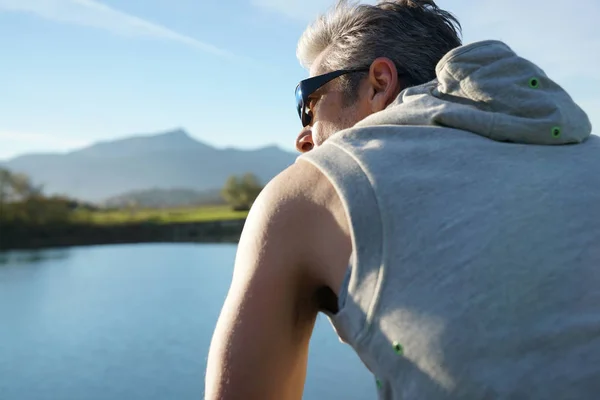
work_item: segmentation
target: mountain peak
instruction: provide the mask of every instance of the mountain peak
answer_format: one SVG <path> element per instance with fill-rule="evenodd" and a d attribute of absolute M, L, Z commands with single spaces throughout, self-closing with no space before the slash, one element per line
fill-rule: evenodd
<path fill-rule="evenodd" d="M 195 139 L 185 130 L 181 128 L 175 129 L 152 134 L 138 135 L 131 136 L 116 140 L 100 142 L 88 147 L 72 153 L 71 154 L 79 156 L 121 157 L 125 156 L 138 155 L 144 153 L 152 153 L 168 151 L 187 150 L 191 149 L 200 150 L 206 150 L 211 149 L 211 147 Z"/>
<path fill-rule="evenodd" d="M 163 137 L 177 139 L 188 139 L 196 141 L 191 137 L 191 136 L 185 129 L 181 128 L 174 128 L 176 129 L 169 130 L 146 136 L 146 137 L 150 138 L 151 137 Z"/>

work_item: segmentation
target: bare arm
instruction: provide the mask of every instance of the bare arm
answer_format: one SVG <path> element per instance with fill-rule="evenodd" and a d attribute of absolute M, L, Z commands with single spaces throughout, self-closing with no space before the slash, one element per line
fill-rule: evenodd
<path fill-rule="evenodd" d="M 210 350 L 206 380 L 206 400 L 249 399 L 301 399 L 304 385 L 309 342 L 319 308 L 315 292 L 334 278 L 336 266 L 343 272 L 350 253 L 350 243 L 346 233 L 345 216 L 331 211 L 339 200 L 331 187 L 313 167 L 300 163 L 291 167 L 271 182 L 262 192 L 249 215 L 239 244 L 232 284 L 216 328 Z"/>

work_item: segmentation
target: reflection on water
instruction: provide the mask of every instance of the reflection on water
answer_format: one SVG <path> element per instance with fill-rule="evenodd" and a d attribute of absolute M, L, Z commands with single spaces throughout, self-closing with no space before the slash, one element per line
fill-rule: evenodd
<path fill-rule="evenodd" d="M 39 250 L 15 251 L 4 252 L 0 251 L 0 265 L 5 265 L 9 264 L 11 265 L 28 264 L 28 265 L 50 260 L 60 260 L 68 258 L 69 256 L 70 249 L 41 249 Z"/>

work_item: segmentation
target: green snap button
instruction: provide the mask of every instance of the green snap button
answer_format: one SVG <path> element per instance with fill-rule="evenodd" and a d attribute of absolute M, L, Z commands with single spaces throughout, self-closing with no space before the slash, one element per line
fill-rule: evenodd
<path fill-rule="evenodd" d="M 376 379 L 376 384 L 379 389 L 381 389 L 382 388 L 382 384 L 380 380 L 378 379 Z"/>
<path fill-rule="evenodd" d="M 394 341 L 393 344 L 394 351 L 399 355 L 403 355 L 404 354 L 404 350 L 401 344 L 396 341 Z"/>
<path fill-rule="evenodd" d="M 534 77 L 532 77 L 529 81 L 529 86 L 534 89 L 540 88 L 539 87 L 539 79 Z"/>
<path fill-rule="evenodd" d="M 552 135 L 554 138 L 558 138 L 561 134 L 561 128 L 557 126 L 555 127 L 553 127 L 551 133 L 552 131 Z"/>

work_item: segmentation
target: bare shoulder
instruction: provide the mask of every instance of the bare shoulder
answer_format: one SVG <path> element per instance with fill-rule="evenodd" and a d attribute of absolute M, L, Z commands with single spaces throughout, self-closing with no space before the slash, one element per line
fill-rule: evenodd
<path fill-rule="evenodd" d="M 318 169 L 303 161 L 299 161 L 274 178 L 263 190 L 250 211 L 238 248 L 232 282 L 211 342 L 206 378 L 206 399 L 301 399 L 306 373 L 309 342 L 319 309 L 329 309 L 335 299 L 322 293 L 338 292 L 351 254 L 351 242 L 347 233 L 347 225 L 340 201 L 334 188 Z"/>
<path fill-rule="evenodd" d="M 287 168 L 270 181 L 266 187 L 262 196 L 279 203 L 300 202 L 308 202 L 317 205 L 328 206 L 331 201 L 335 201 L 336 193 L 332 185 L 320 170 L 307 161 L 300 160 Z"/>
<path fill-rule="evenodd" d="M 255 203 L 250 213 L 243 237 L 251 235 L 255 240 L 261 238 L 263 246 L 267 241 L 281 241 L 277 247 L 288 249 L 288 254 L 297 254 L 299 264 L 310 275 L 335 290 L 343 277 L 351 251 L 351 241 L 349 224 L 342 202 L 330 181 L 318 168 L 306 161 L 300 160 L 289 167 L 269 182 Z"/>
<path fill-rule="evenodd" d="M 351 252 L 351 243 L 347 235 L 345 217 L 338 212 L 339 198 L 326 178 L 313 165 L 299 161 L 274 178 L 261 193 L 251 209 L 238 246 L 232 282 L 214 334 L 208 361 L 206 397 L 212 399 L 256 398 L 261 399 L 300 399 L 305 378 L 309 343 L 318 311 L 331 304 L 322 293 L 328 288 L 335 292 L 342 280 Z"/>

